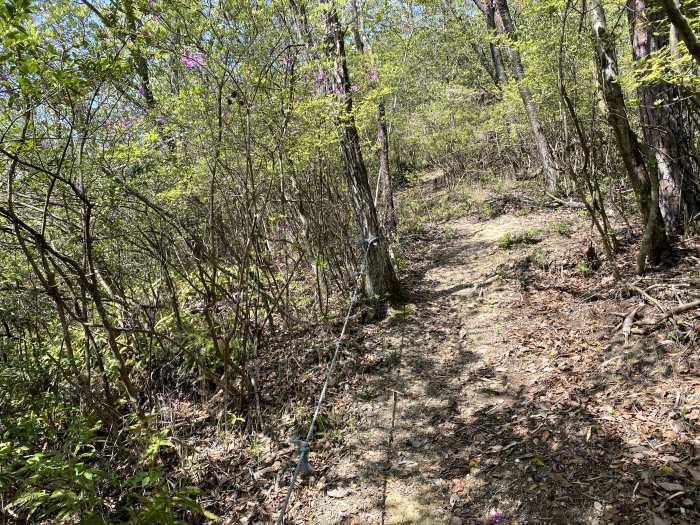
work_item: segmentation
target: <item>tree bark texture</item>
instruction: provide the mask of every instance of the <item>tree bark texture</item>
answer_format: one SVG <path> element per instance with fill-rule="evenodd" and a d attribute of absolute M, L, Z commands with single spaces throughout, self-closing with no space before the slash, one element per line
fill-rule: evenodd
<path fill-rule="evenodd" d="M 547 191 L 555 192 L 557 188 L 558 178 L 551 151 L 538 115 L 538 108 L 528 87 L 523 83 L 524 69 L 519 51 L 511 47 L 510 52 L 512 67 L 512 75 L 518 84 L 518 89 L 525 108 L 533 137 L 535 141 L 542 166 Z M 517 35 L 508 5 L 507 0 L 495 0 L 495 6 L 500 16 L 505 32 L 513 42 L 517 41 Z"/>
<path fill-rule="evenodd" d="M 507 79 L 502 59 L 501 51 L 494 42 L 490 42 L 489 46 L 494 69 L 495 79 L 498 85 L 506 83 Z M 486 20 L 486 26 L 488 30 L 493 36 L 497 36 L 496 15 L 494 0 L 485 0 L 484 5 L 484 13 Z"/>
<path fill-rule="evenodd" d="M 600 0 L 592 0 L 591 19 L 594 39 L 596 47 L 599 80 L 607 108 L 607 117 L 614 134 L 617 145 L 629 178 L 635 192 L 645 226 L 645 235 L 641 252 L 645 254 L 644 259 L 657 260 L 669 247 L 663 223 L 659 216 L 658 205 L 654 198 L 652 174 L 648 172 L 643 153 L 637 136 L 631 127 L 621 86 L 619 82 L 619 71 L 616 52 L 612 38 L 608 32 L 606 17 Z"/>
<path fill-rule="evenodd" d="M 382 221 L 386 232 L 390 234 L 395 232 L 397 225 L 394 202 L 392 174 L 390 168 L 390 153 L 388 131 L 386 121 L 386 112 L 384 98 L 379 99 L 377 111 L 377 121 L 378 127 L 377 136 L 379 163 L 379 177 L 381 197 Z M 363 19 L 358 4 L 358 0 L 351 0 L 351 7 L 354 21 L 353 26 L 353 34 L 356 47 L 361 54 L 367 51 L 371 54 L 371 48 L 365 37 Z"/>
<path fill-rule="evenodd" d="M 698 64 L 700 66 L 700 43 L 687 20 L 682 14 L 678 0 L 660 0 L 669 19 L 678 33 L 685 43 L 688 50 Z"/>
<path fill-rule="evenodd" d="M 351 194 L 353 206 L 365 241 L 370 243 L 367 249 L 366 277 L 364 290 L 367 297 L 397 299 L 402 293 L 389 254 L 387 241 L 381 230 L 368 179 L 367 170 L 362 155 L 359 136 L 354 119 L 352 93 L 344 45 L 344 37 L 335 6 L 331 5 L 323 11 L 325 26 L 325 52 L 333 62 L 333 81 L 335 90 L 342 99 L 342 108 L 338 120 L 338 129 L 340 146 L 344 160 L 347 184 Z"/>
<path fill-rule="evenodd" d="M 652 148 L 658 174 L 660 210 L 664 220 L 668 234 L 675 237 L 681 235 L 684 229 L 684 215 L 691 216 L 698 212 L 697 191 L 698 172 L 692 159 L 692 146 L 689 129 L 690 123 L 687 105 L 683 100 L 683 95 L 679 87 L 660 80 L 642 81 L 638 88 L 642 129 L 645 142 Z M 664 30 L 662 12 L 650 8 L 649 0 L 628 0 L 627 4 L 633 57 L 635 62 L 640 63 L 667 44 L 668 30 Z"/>

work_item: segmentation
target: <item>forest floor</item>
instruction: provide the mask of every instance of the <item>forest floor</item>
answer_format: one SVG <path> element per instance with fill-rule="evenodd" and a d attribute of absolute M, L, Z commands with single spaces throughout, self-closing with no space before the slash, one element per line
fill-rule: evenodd
<path fill-rule="evenodd" d="M 510 524 L 700 524 L 700 363 L 697 309 L 652 326 L 669 308 L 698 299 L 700 258 L 698 239 L 686 243 L 680 265 L 636 278 L 629 267 L 620 268 L 624 277 L 659 301 L 651 306 L 612 278 L 610 268 L 585 251 L 598 240 L 581 210 L 542 208 L 519 182 L 500 190 L 443 186 L 438 173 L 421 179 L 399 197 L 404 210 L 404 281 L 412 297 L 404 308 L 392 309 L 385 320 L 372 324 L 355 323 L 340 359 L 338 376 L 329 394 L 324 428 L 311 447 L 310 461 L 316 472 L 298 484 L 287 517 L 286 524 L 475 524 L 500 522 Z M 295 456 L 291 447 L 261 458 L 255 478 L 266 490 L 268 521 L 284 495 Z M 230 523 L 265 522 L 242 509 Z M 624 260 L 632 260 L 635 246 L 625 246 L 625 230 L 619 230 Z M 628 335 L 622 321 L 637 309 Z"/>

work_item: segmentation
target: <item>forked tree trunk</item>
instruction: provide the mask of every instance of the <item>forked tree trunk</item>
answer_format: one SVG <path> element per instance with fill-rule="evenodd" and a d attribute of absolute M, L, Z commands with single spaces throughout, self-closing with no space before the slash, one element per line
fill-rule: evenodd
<path fill-rule="evenodd" d="M 696 193 L 693 182 L 697 180 L 697 173 L 692 157 L 692 145 L 689 130 L 690 123 L 687 107 L 679 87 L 660 80 L 642 82 L 638 88 L 641 121 L 645 141 L 654 151 L 658 173 L 660 208 L 668 234 L 674 237 L 680 236 L 684 229 L 683 215 L 686 210 L 690 216 L 697 213 Z M 633 57 L 636 62 L 643 61 L 667 44 L 668 29 L 664 27 L 662 14 L 659 10 L 650 8 L 649 0 L 628 0 L 627 4 Z"/>
<path fill-rule="evenodd" d="M 524 74 L 524 69 L 519 51 L 511 46 L 510 51 L 512 66 L 512 75 L 518 84 L 518 89 L 526 111 L 532 134 L 536 144 L 543 170 L 546 189 L 551 192 L 555 192 L 557 188 L 558 178 L 551 151 L 538 116 L 538 109 L 529 89 L 523 82 Z M 508 5 L 507 0 L 495 0 L 495 5 L 498 10 L 505 32 L 513 43 L 517 41 L 517 35 Z"/>
<path fill-rule="evenodd" d="M 597 54 L 597 62 L 600 84 L 606 104 L 608 121 L 614 133 L 617 145 L 629 178 L 635 192 L 645 226 L 645 231 L 638 270 L 643 272 L 647 258 L 655 262 L 669 248 L 663 222 L 659 216 L 652 177 L 648 171 L 638 138 L 630 126 L 623 93 L 619 80 L 619 71 L 616 52 L 612 38 L 607 29 L 606 17 L 600 0 L 592 0 L 591 19 Z"/>
<path fill-rule="evenodd" d="M 339 140 L 344 160 L 346 177 L 352 200 L 353 207 L 365 241 L 370 243 L 367 248 L 367 260 L 365 286 L 365 295 L 370 298 L 379 298 L 398 299 L 401 294 L 401 289 L 389 255 L 387 241 L 381 229 L 368 180 L 367 170 L 362 155 L 359 136 L 354 119 L 351 84 L 348 71 L 344 43 L 344 37 L 335 6 L 331 4 L 323 9 L 325 28 L 325 51 L 332 63 L 334 88 L 342 99 L 341 114 L 338 119 L 338 128 Z"/>

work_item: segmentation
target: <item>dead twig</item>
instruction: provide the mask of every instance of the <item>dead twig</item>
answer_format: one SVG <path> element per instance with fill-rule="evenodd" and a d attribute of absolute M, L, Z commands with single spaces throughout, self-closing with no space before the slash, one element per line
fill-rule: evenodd
<path fill-rule="evenodd" d="M 662 313 L 667 314 L 665 309 L 658 300 L 653 297 L 644 290 L 638 286 L 627 283 L 623 283 L 626 289 L 630 291 L 634 291 L 651 304 L 657 307 Z"/>
<path fill-rule="evenodd" d="M 622 332 L 625 340 L 624 342 L 624 346 L 627 346 L 629 337 L 632 332 L 632 328 L 634 323 L 635 316 L 645 305 L 641 304 L 628 313 L 624 320 L 622 328 Z"/>
<path fill-rule="evenodd" d="M 700 307 L 700 299 L 692 302 L 680 305 L 666 312 L 664 316 L 663 316 L 654 323 L 654 326 L 658 326 L 660 324 L 664 321 L 675 316 Z"/>
<path fill-rule="evenodd" d="M 658 319 L 654 321 L 650 321 L 639 323 L 649 327 L 646 333 L 651 333 L 656 329 L 665 321 L 678 315 L 700 307 L 700 299 L 692 302 L 680 305 L 668 311 L 662 316 Z"/>
<path fill-rule="evenodd" d="M 481 294 L 481 290 L 485 287 L 502 278 L 499 274 L 495 274 L 482 281 L 475 283 L 472 288 L 470 292 L 471 295 L 476 295 L 477 293 Z"/>

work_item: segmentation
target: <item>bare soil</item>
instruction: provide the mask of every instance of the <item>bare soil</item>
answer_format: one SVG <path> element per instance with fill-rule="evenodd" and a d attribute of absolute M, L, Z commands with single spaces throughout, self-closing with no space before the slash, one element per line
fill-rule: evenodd
<path fill-rule="evenodd" d="M 299 482 L 285 523 L 290 524 L 591 524 L 700 524 L 700 392 L 697 309 L 655 326 L 649 324 L 663 313 L 613 279 L 608 264 L 591 257 L 589 245 L 596 241 L 588 220 L 575 210 L 507 206 L 490 220 L 478 201 L 464 216 L 445 222 L 433 221 L 406 243 L 409 266 L 403 278 L 412 295 L 409 304 L 391 311 L 385 320 L 371 325 L 355 323 L 329 397 L 328 426 L 313 444 L 310 460 L 317 473 Z M 623 278 L 646 290 L 666 309 L 698 298 L 698 242 L 685 242 L 682 261 L 670 270 L 659 269 L 640 280 L 623 264 Z M 267 479 L 270 521 L 284 494 L 295 455 L 290 447 L 284 455 L 273 455 L 277 467 Z M 450 188 L 438 189 L 433 176 L 402 195 L 402 199 L 421 199 L 424 209 L 443 204 Z M 640 306 L 627 341 L 620 332 L 625 315 Z M 635 246 L 625 246 L 625 232 L 621 229 L 622 261 L 632 260 Z M 503 238 L 527 238 L 531 241 L 507 246 Z"/>

